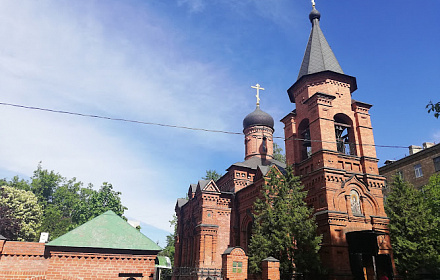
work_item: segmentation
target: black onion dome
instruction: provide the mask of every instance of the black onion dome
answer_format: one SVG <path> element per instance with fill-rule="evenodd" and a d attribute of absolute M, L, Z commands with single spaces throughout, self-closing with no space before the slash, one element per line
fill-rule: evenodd
<path fill-rule="evenodd" d="M 261 126 L 265 126 L 269 127 L 273 129 L 274 125 L 274 119 L 267 113 L 263 111 L 257 105 L 257 108 L 251 113 L 246 116 L 243 121 L 243 128 L 245 129 L 252 126 L 257 126 L 257 125 Z"/>
<path fill-rule="evenodd" d="M 313 19 L 318 19 L 319 21 L 321 16 L 320 12 L 313 7 L 312 11 L 310 12 L 309 17 L 310 21 L 313 22 Z"/>

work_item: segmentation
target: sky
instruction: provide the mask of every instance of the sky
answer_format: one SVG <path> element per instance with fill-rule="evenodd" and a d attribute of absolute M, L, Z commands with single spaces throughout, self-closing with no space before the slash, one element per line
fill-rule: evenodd
<path fill-rule="evenodd" d="M 286 91 L 296 80 L 311 28 L 308 15 L 311 10 L 311 1 L 273 0 L 123 0 L 0 0 L 0 103 L 6 103 L 146 122 L 242 133 L 242 119 L 255 109 L 255 91 L 250 87 L 258 83 L 266 89 L 261 92 L 261 108 L 275 119 L 275 136 L 283 137 L 283 125 L 278 121 L 295 108 L 288 98 Z M 53 170 L 68 178 L 75 177 L 86 184 L 91 183 L 97 188 L 104 182 L 111 182 L 115 190 L 122 192 L 122 203 L 128 207 L 127 217 L 141 222 L 145 234 L 163 246 L 177 198 L 185 197 L 190 183 L 197 183 L 209 168 L 222 173 L 232 164 L 244 159 L 244 135 L 208 132 L 76 116 L 0 105 L 0 178 L 10 178 L 16 175 L 28 180 L 40 161 L 44 169 Z M 376 145 L 388 146 L 420 145 L 424 142 L 440 143 L 440 120 L 427 113 L 425 106 L 430 101 L 440 101 L 438 86 L 440 79 L 440 20 L 438 16 L 440 1 L 330 1 L 316 0 L 316 7 L 321 13 L 320 25 L 344 72 L 357 78 L 358 90 L 353 93 L 353 98 L 374 105 L 370 111 Z M 408 149 L 377 147 L 380 167 L 386 159 L 398 159 L 408 155 Z M 284 146 L 282 139 L 276 139 L 279 145 Z"/>

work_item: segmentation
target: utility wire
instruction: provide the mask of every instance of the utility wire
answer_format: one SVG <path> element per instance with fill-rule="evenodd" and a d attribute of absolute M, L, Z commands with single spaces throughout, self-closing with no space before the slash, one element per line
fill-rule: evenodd
<path fill-rule="evenodd" d="M 125 119 L 123 118 L 117 118 L 105 116 L 96 115 L 65 111 L 45 108 L 29 106 L 22 105 L 3 102 L 0 102 L 0 105 L 13 107 L 25 109 L 42 111 L 47 112 L 63 114 L 86 117 L 109 120 L 118 121 L 148 125 L 153 125 L 165 127 L 176 128 L 199 131 L 228 134 L 237 135 L 244 135 L 240 132 L 232 132 L 228 131 L 198 128 L 166 124 Z M 403 148 L 407 149 L 408 147 L 403 146 L 389 145 L 363 144 L 350 143 L 355 145 L 380 147 L 385 148 Z M 291 137 L 284 139 L 286 140 L 304 141 L 311 142 L 333 143 L 333 144 L 338 142 L 331 141 L 315 140 L 299 138 L 295 138 Z M 285 138 L 277 135 L 272 137 L 278 139 L 283 139 Z"/>
<path fill-rule="evenodd" d="M 192 130 L 210 132 L 222 133 L 227 134 L 235 134 L 242 135 L 242 133 L 217 130 L 205 129 L 201 128 L 197 128 L 182 126 L 166 124 L 150 122 L 131 120 L 120 118 L 115 118 L 106 116 L 102 116 L 96 115 L 73 112 L 58 110 L 36 107 L 27 106 L 15 104 L 0 102 L 0 105 L 2 105 L 21 108 L 25 109 L 36 110 L 55 113 L 65 114 L 78 116 L 87 117 L 117 121 L 127 122 L 148 125 L 153 125 L 165 127 L 178 128 Z"/>

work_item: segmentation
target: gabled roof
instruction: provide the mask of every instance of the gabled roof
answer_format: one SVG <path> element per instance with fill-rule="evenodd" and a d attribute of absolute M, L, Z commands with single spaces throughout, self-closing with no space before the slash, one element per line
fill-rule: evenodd
<path fill-rule="evenodd" d="M 190 184 L 190 188 L 192 193 L 195 193 L 197 188 L 197 184 Z"/>
<path fill-rule="evenodd" d="M 215 192 L 220 193 L 220 192 L 219 188 L 218 188 L 213 180 L 199 180 L 198 184 L 198 188 L 200 188 L 200 191 Z"/>
<path fill-rule="evenodd" d="M 182 198 L 178 198 L 177 201 L 177 205 L 175 205 L 179 208 L 180 208 L 185 205 L 188 201 L 188 199 Z"/>
<path fill-rule="evenodd" d="M 199 187 L 200 185 L 200 189 L 203 190 L 203 188 L 211 181 L 209 180 L 199 180 L 197 186 Z"/>
<path fill-rule="evenodd" d="M 270 171 L 271 167 L 272 166 L 258 166 L 258 170 L 260 170 L 262 176 L 264 176 Z"/>
<path fill-rule="evenodd" d="M 298 76 L 298 81 L 302 76 L 325 71 L 332 71 L 337 73 L 344 74 L 344 73 L 336 58 L 325 37 L 319 25 L 320 13 L 313 6 L 313 9 L 309 16 L 310 20 L 312 24 L 312 29 L 310 34 L 309 39 L 305 52 L 301 67 Z"/>
<path fill-rule="evenodd" d="M 264 177 L 266 177 L 273 167 L 275 168 L 276 172 L 279 172 L 285 174 L 286 170 L 283 168 L 276 166 L 278 165 L 273 164 L 269 166 L 258 166 L 255 178 L 255 180 L 258 180 Z"/>
<path fill-rule="evenodd" d="M 152 251 L 160 251 L 163 249 L 135 228 L 130 225 L 123 219 L 112 211 L 109 210 L 69 232 L 46 244 L 46 246 L 50 246 L 90 248 L 122 249 Z"/>

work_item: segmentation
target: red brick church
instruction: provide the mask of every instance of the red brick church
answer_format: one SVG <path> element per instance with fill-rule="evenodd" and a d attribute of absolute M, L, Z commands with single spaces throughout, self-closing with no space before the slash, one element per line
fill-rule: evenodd
<path fill-rule="evenodd" d="M 286 160 L 288 165 L 293 165 L 295 174 L 300 176 L 308 194 L 305 202 L 313 208 L 318 226 L 318 233 L 324 236 L 320 253 L 322 262 L 329 272 L 329 279 L 374 279 L 381 272 L 393 276 L 392 253 L 387 225 L 389 221 L 384 211 L 382 190 L 386 179 L 379 175 L 369 110 L 372 105 L 354 100 L 351 94 L 357 89 L 356 78 L 345 74 L 320 29 L 320 13 L 314 8 L 308 17 L 313 25 L 297 80 L 287 91 L 291 102 L 295 104 L 295 109 L 281 120 L 284 124 Z M 215 278 L 221 274 L 222 254 L 235 247 L 240 247 L 247 253 L 251 233 L 253 217 L 253 204 L 265 182 L 264 178 L 273 165 L 282 173 L 286 165 L 273 158 L 273 143 L 274 121 L 270 115 L 262 111 L 258 102 L 256 110 L 245 117 L 243 121 L 245 149 L 245 161 L 232 164 L 217 182 L 202 180 L 189 186 L 188 199 L 178 199 L 175 211 L 178 217 L 175 262 L 176 275 L 185 278 L 200 279 Z"/>

